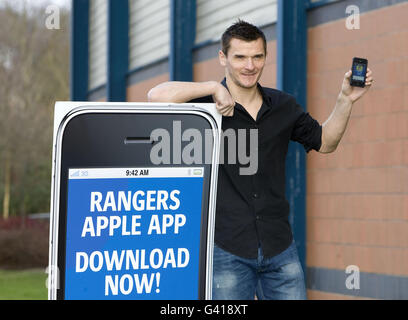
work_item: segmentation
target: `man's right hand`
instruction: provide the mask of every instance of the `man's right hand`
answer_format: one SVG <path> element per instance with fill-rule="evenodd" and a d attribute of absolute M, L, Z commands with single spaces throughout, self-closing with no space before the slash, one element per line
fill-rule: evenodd
<path fill-rule="evenodd" d="M 235 102 L 229 92 L 222 84 L 218 83 L 217 84 L 213 95 L 213 98 L 216 104 L 216 108 L 221 115 L 225 116 L 233 116 L 234 110 Z"/>

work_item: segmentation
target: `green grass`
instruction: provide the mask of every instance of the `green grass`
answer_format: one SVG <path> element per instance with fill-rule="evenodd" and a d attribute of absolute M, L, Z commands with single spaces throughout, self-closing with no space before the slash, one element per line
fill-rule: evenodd
<path fill-rule="evenodd" d="M 0 270 L 0 300 L 40 300 L 47 299 L 48 295 L 45 283 L 47 275 L 43 269 L 36 269 L 32 270 L 20 270 L 16 271 L 12 270 Z"/>

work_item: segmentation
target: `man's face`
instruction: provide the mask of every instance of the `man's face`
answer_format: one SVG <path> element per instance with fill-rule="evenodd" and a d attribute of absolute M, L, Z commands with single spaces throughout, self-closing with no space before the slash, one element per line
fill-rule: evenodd
<path fill-rule="evenodd" d="M 249 42 L 234 38 L 231 38 L 230 45 L 226 56 L 221 50 L 219 53 L 220 64 L 225 67 L 227 72 L 227 77 L 229 76 L 232 81 L 238 86 L 245 88 L 250 88 L 255 87 L 262 73 L 265 63 L 265 50 L 262 38 Z"/>

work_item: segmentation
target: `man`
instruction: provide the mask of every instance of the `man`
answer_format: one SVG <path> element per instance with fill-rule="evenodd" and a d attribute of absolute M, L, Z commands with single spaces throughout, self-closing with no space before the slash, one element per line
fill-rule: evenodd
<path fill-rule="evenodd" d="M 349 83 L 351 71 L 346 72 L 334 110 L 327 120 L 321 125 L 300 107 L 292 96 L 278 90 L 263 87 L 258 83 L 265 65 L 266 55 L 266 41 L 263 32 L 256 27 L 243 21 L 238 21 L 226 30 L 222 36 L 222 48 L 219 52 L 219 62 L 225 69 L 225 80 L 221 83 L 211 81 L 199 83 L 183 82 L 165 82 L 150 90 L 148 94 L 149 101 L 182 103 L 190 101 L 201 102 L 215 102 L 218 110 L 223 116 L 222 128 L 224 132 L 228 129 L 258 129 L 258 155 L 259 163 L 257 173 L 250 175 L 240 175 L 237 165 L 226 163 L 220 165 L 219 171 L 214 256 L 213 299 L 253 299 L 255 295 L 260 299 L 306 299 L 304 277 L 288 220 L 289 204 L 285 198 L 285 160 L 289 139 L 303 144 L 307 152 L 313 149 L 321 153 L 330 153 L 336 149 L 345 130 L 351 113 L 352 104 L 368 90 L 373 82 L 372 73 L 368 70 L 365 88 L 351 87 Z"/>

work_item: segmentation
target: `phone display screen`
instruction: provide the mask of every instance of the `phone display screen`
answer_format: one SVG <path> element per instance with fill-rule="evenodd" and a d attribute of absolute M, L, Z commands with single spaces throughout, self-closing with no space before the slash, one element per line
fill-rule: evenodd
<path fill-rule="evenodd" d="M 74 168 L 69 168 L 67 188 L 66 239 L 65 256 L 65 299 L 195 299 L 199 297 L 199 262 L 202 215 L 204 167 L 200 167 Z"/>
<path fill-rule="evenodd" d="M 365 76 L 367 69 L 367 64 L 358 62 L 354 62 L 353 65 L 352 76 L 352 80 L 354 81 L 363 82 L 363 84 L 365 80 Z"/>

